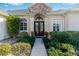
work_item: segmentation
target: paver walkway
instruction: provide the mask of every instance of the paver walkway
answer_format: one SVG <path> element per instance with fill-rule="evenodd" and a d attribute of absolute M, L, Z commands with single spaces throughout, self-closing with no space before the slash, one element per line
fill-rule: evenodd
<path fill-rule="evenodd" d="M 33 48 L 31 54 L 31 56 L 47 56 L 47 53 L 42 39 L 40 38 L 36 38 Z"/>

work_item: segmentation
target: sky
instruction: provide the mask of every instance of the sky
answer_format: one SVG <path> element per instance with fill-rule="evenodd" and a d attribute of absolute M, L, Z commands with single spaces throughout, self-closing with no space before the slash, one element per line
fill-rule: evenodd
<path fill-rule="evenodd" d="M 26 9 L 32 5 L 32 3 L 0 3 L 0 10 L 13 10 Z M 53 10 L 57 10 L 66 9 L 73 8 L 71 9 L 75 8 L 79 8 L 79 4 L 74 3 L 76 4 L 68 3 L 48 3 L 49 6 L 52 7 Z"/>

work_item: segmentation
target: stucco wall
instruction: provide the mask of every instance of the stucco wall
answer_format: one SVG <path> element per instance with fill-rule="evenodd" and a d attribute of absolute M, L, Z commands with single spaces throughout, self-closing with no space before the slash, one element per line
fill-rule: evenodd
<path fill-rule="evenodd" d="M 67 17 L 68 15 L 68 31 L 79 31 L 79 12 L 77 13 L 73 12 L 75 13 L 68 13 Z"/>
<path fill-rule="evenodd" d="M 4 40 L 2 39 L 8 38 L 7 27 L 6 26 L 6 22 L 5 18 L 1 17 L 0 18 L 0 40 Z"/>

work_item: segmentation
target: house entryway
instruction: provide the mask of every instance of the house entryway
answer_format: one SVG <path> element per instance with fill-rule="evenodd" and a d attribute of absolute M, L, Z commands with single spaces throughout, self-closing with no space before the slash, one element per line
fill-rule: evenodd
<path fill-rule="evenodd" d="M 36 38 L 38 36 L 44 36 L 44 21 L 34 21 L 34 30 Z"/>
<path fill-rule="evenodd" d="M 40 14 L 36 14 L 34 18 L 35 18 L 34 25 L 34 33 L 36 37 L 39 37 L 44 36 L 44 15 Z"/>
<path fill-rule="evenodd" d="M 47 56 L 47 53 L 43 42 L 42 38 L 36 38 L 34 45 L 32 49 L 31 56 Z"/>

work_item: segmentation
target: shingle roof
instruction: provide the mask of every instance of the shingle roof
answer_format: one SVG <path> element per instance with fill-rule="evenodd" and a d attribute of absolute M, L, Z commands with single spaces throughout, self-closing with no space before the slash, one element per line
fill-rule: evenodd
<path fill-rule="evenodd" d="M 30 12 L 26 9 L 21 9 L 23 10 L 12 10 L 8 11 L 8 14 L 14 14 L 21 15 L 25 15 L 29 13 Z"/>
<path fill-rule="evenodd" d="M 79 13 L 79 8 L 73 8 L 69 9 L 61 9 L 56 11 L 52 11 L 47 14 L 63 14 L 67 12 L 73 12 L 78 11 Z M 8 11 L 8 14 L 16 14 L 21 15 L 25 15 L 29 13 L 29 10 L 27 9 L 24 9 L 20 10 L 16 10 Z"/>

